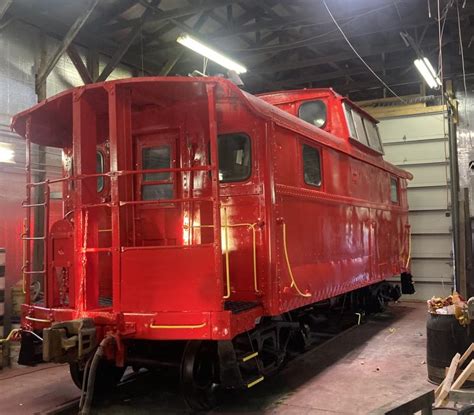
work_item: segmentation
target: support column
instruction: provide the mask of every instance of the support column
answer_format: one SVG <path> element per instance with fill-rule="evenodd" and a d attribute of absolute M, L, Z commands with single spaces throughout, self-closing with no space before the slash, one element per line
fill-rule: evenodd
<path fill-rule="evenodd" d="M 43 182 L 46 178 L 46 147 L 34 144 L 30 148 L 31 153 L 30 156 L 31 182 Z M 47 98 L 46 79 L 40 80 L 38 74 L 44 66 L 46 61 L 46 35 L 41 31 L 39 40 L 40 44 L 40 53 L 38 67 L 35 80 L 35 89 L 37 96 L 37 101 L 40 102 Z M 36 239 L 33 243 L 33 254 L 31 260 L 30 270 L 38 271 L 44 268 L 47 269 L 47 264 L 43 264 L 44 252 L 45 247 L 43 241 Z M 44 218 L 44 207 L 35 207 L 33 210 L 33 232 L 30 231 L 30 235 L 37 237 L 41 237 L 45 235 Z M 32 194 L 31 203 L 38 204 L 45 203 L 44 193 L 45 189 L 43 185 L 31 189 Z M 33 274 L 33 278 L 31 278 L 31 284 L 35 281 L 40 281 L 42 291 L 44 292 L 46 302 L 46 274 L 41 276 Z"/>
<path fill-rule="evenodd" d="M 128 244 L 127 239 L 131 230 L 130 223 L 132 219 L 130 207 L 120 207 L 120 201 L 133 199 L 132 184 L 135 177 L 114 175 L 113 173 L 133 169 L 131 126 L 131 95 L 129 90 L 116 84 L 107 85 L 109 108 L 110 165 L 111 177 L 111 194 L 112 254 L 112 274 L 113 312 L 119 312 L 121 301 L 121 287 L 124 283 L 121 273 L 121 248 Z"/>
<path fill-rule="evenodd" d="M 83 249 L 88 248 L 96 248 L 98 244 L 98 237 L 97 208 L 83 209 L 83 205 L 98 203 L 97 184 L 97 178 L 94 177 L 75 181 L 75 188 L 74 213 L 75 223 L 74 227 L 75 237 L 74 241 L 75 247 L 75 257 L 74 272 L 75 290 L 77 302 L 76 307 L 79 311 L 97 307 L 99 294 L 98 253 L 88 254 Z M 78 89 L 73 92 L 73 147 L 74 175 L 79 176 L 96 173 L 97 120 L 97 115 L 87 98 L 86 89 Z"/>

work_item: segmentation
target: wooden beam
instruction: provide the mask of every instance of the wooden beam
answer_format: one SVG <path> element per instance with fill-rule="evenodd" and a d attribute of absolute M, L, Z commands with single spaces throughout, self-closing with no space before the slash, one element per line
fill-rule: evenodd
<path fill-rule="evenodd" d="M 178 52 L 175 56 L 170 58 L 159 72 L 159 76 L 167 76 L 171 71 L 178 61 L 183 55 L 184 53 L 184 49 Z"/>
<path fill-rule="evenodd" d="M 9 8 L 13 2 L 13 0 L 0 0 L 0 20 L 2 20 L 2 19 Z"/>
<path fill-rule="evenodd" d="M 189 17 L 198 13 L 214 9 L 218 7 L 223 7 L 237 2 L 238 1 L 251 2 L 251 0 L 205 0 L 199 4 L 195 4 L 193 5 L 180 7 L 175 9 L 167 10 L 160 14 L 155 15 L 150 21 L 157 22 L 165 20 L 175 19 L 188 16 Z M 140 18 L 134 18 L 103 26 L 100 31 L 114 32 L 130 27 L 133 27 L 138 22 Z"/>
<path fill-rule="evenodd" d="M 0 32 L 7 28 L 10 24 L 14 22 L 17 19 L 13 16 L 12 16 L 8 18 L 7 17 L 4 21 L 0 21 Z"/>
<path fill-rule="evenodd" d="M 146 8 L 139 19 L 135 21 L 135 25 L 133 27 L 127 35 L 124 41 L 111 58 L 108 63 L 99 76 L 97 80 L 99 82 L 105 81 L 115 68 L 140 33 L 141 30 L 144 24 L 147 23 L 150 18 L 153 14 L 153 10 Z M 151 4 L 157 3 L 156 1 Z"/>
<path fill-rule="evenodd" d="M 441 405 L 448 395 L 452 385 L 456 371 L 458 367 L 460 356 L 458 352 L 453 358 L 451 362 L 446 376 L 441 385 L 440 384 L 435 393 L 436 398 L 434 406 L 437 408 L 441 406 Z"/>
<path fill-rule="evenodd" d="M 93 83 L 93 80 L 76 47 L 73 44 L 69 45 L 67 52 L 69 56 L 81 78 L 84 84 L 88 84 Z"/>
<path fill-rule="evenodd" d="M 88 27 L 101 27 L 106 24 L 111 22 L 117 18 L 131 8 L 135 6 L 138 2 L 138 0 L 116 0 L 110 5 L 109 10 L 102 12 L 99 16 L 88 23 Z"/>
<path fill-rule="evenodd" d="M 44 31 L 48 36 L 61 42 L 69 29 L 70 28 L 60 21 L 54 19 L 45 13 L 33 12 L 31 7 L 27 7 L 22 3 L 14 2 L 8 12 L 18 20 Z M 114 40 L 108 39 L 102 33 L 99 37 L 87 30 L 81 30 L 74 40 L 74 44 L 88 48 L 96 49 L 105 56 L 111 57 L 120 45 Z M 122 60 L 123 63 L 131 67 L 141 69 L 142 55 L 129 50 Z M 154 61 L 145 58 L 144 61 L 146 71 L 158 73 L 162 65 L 157 65 Z M 37 2 L 38 4 L 43 2 Z"/>
<path fill-rule="evenodd" d="M 95 48 L 89 48 L 87 49 L 86 60 L 86 64 L 87 70 L 91 77 L 94 82 L 98 77 L 100 73 L 100 64 L 99 53 L 97 49 Z"/>
<path fill-rule="evenodd" d="M 55 66 L 63 54 L 68 48 L 73 40 L 84 25 L 99 1 L 100 0 L 90 0 L 82 13 L 78 17 L 71 27 L 62 41 L 53 54 L 44 68 L 38 75 L 38 83 L 40 84 L 45 81 L 47 77 L 52 70 Z"/>
<path fill-rule="evenodd" d="M 175 56 L 170 58 L 166 63 L 158 75 L 162 76 L 167 76 L 179 60 L 184 54 L 186 48 L 181 48 Z M 209 18 L 209 12 L 203 12 L 193 27 L 193 31 L 199 31 L 205 23 Z"/>
<path fill-rule="evenodd" d="M 297 61 L 293 61 L 278 63 L 266 62 L 249 68 L 249 75 L 253 74 L 272 73 L 289 70 L 306 68 L 324 64 L 331 62 L 333 63 L 353 59 L 356 57 L 353 51 L 343 51 L 336 53 L 314 58 L 305 59 Z M 373 45 L 373 46 L 366 44 L 356 47 L 359 54 L 363 57 L 378 55 L 381 53 L 390 53 L 402 51 L 411 52 L 411 49 L 408 48 L 401 42 L 397 43 L 382 45 Z M 432 47 L 436 46 L 437 42 L 436 40 L 430 40 L 425 43 L 425 47 Z"/>
<path fill-rule="evenodd" d="M 361 66 L 356 68 L 348 70 L 333 71 L 326 73 L 310 75 L 305 75 L 298 77 L 285 79 L 278 81 L 274 81 L 275 84 L 281 86 L 296 85 L 311 82 L 316 82 L 325 81 L 338 78 L 356 75 L 365 74 L 371 74 L 365 66 Z M 379 72 L 383 70 L 384 68 L 388 70 L 393 69 L 403 68 L 407 67 L 407 62 L 398 61 L 391 64 L 384 65 L 380 63 L 374 64 L 370 66 L 374 71 Z"/>

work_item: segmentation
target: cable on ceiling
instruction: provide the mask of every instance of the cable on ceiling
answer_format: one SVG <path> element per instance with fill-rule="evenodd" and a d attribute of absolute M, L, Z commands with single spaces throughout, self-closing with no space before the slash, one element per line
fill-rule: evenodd
<path fill-rule="evenodd" d="M 303 46 L 308 42 L 338 32 L 337 28 L 327 32 L 314 35 L 307 38 L 292 42 L 281 45 L 275 45 L 263 47 L 249 48 L 243 49 L 239 48 L 231 49 L 232 52 L 267 52 L 278 51 L 279 49 L 294 46 L 296 47 L 300 45 Z M 387 8 L 392 7 L 392 4 L 388 4 L 353 16 L 345 22 L 340 25 L 345 26 L 355 21 L 360 18 L 377 12 Z M 277 30 L 285 30 L 285 26 L 289 25 L 281 24 L 283 25 L 274 29 Z M 318 23 L 313 23 L 315 24 L 300 25 L 300 27 L 306 27 L 318 25 Z"/>
<path fill-rule="evenodd" d="M 347 37 L 342 29 L 337 22 L 329 8 L 325 0 L 321 0 L 327 11 L 329 15 L 341 34 L 344 38 L 349 46 L 360 60 L 374 76 L 378 79 L 381 84 L 383 84 L 388 91 L 406 105 L 406 101 L 393 91 L 375 72 L 357 51 Z"/>

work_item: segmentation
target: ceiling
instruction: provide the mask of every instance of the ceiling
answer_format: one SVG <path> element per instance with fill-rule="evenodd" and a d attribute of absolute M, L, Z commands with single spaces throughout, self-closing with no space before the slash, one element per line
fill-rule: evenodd
<path fill-rule="evenodd" d="M 443 72 L 445 78 L 459 78 L 462 73 L 457 11 L 458 7 L 467 78 L 470 82 L 474 77 L 474 0 L 324 0 L 346 37 L 347 41 L 330 16 L 323 0 L 101 0 L 75 39 L 76 44 L 96 48 L 110 57 L 122 50 L 121 62 L 135 67 L 137 75 L 142 69 L 147 74 L 186 75 L 194 70 L 203 70 L 203 58 L 176 43 L 177 36 L 185 31 L 196 36 L 247 66 L 248 72 L 242 75 L 244 89 L 253 92 L 310 87 L 332 87 L 354 99 L 367 99 L 393 95 L 390 90 L 402 95 L 419 93 L 421 79 L 413 64 L 418 50 L 436 66 L 439 52 L 439 26 L 442 30 L 442 50 Z M 62 39 L 77 17 L 87 5 L 89 1 L 41 0 L 14 0 L 8 11 L 8 15 L 38 27 L 58 39 Z M 224 70 L 211 62 L 207 68 L 207 74 L 216 74 Z M 437 21 L 439 1 L 441 19 Z M 368 69 L 367 65 L 375 72 L 378 78 Z M 356 55 L 349 42 L 361 57 Z"/>

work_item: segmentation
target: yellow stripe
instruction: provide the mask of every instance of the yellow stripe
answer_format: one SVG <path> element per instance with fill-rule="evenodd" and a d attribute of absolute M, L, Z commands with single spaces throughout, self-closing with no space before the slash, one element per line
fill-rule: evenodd
<path fill-rule="evenodd" d="M 245 362 L 257 356 L 258 356 L 258 352 L 254 352 L 256 353 L 253 353 L 249 355 L 242 358 L 242 362 Z"/>
<path fill-rule="evenodd" d="M 207 325 L 207 321 L 203 323 L 195 325 L 162 325 L 150 324 L 150 328 L 155 329 L 196 329 L 205 327 Z"/>
<path fill-rule="evenodd" d="M 54 320 L 44 319 L 36 318 L 28 316 L 25 316 L 25 320 L 26 319 L 30 321 L 44 323 L 52 323 L 53 321 Z"/>
<path fill-rule="evenodd" d="M 247 388 L 250 388 L 254 386 L 264 380 L 264 378 L 262 375 L 261 377 L 248 384 L 247 383 Z"/>

